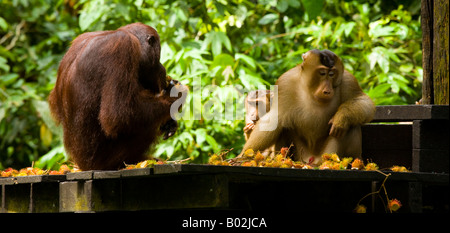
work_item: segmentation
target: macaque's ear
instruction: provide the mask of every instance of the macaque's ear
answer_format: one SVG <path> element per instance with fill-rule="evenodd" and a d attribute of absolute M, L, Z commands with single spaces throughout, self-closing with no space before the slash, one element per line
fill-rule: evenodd
<path fill-rule="evenodd" d="M 302 60 L 305 61 L 306 57 L 306 53 L 303 53 L 302 56 Z"/>

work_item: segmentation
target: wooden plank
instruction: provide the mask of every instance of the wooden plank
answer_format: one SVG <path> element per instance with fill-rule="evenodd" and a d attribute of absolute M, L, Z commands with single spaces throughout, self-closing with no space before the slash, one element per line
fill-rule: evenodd
<path fill-rule="evenodd" d="M 102 211 L 117 211 L 122 210 L 122 191 L 123 193 L 122 184 L 122 179 L 118 178 L 119 177 L 113 178 L 110 176 L 114 176 L 113 173 L 103 173 L 99 178 L 101 179 L 95 179 L 95 172 L 94 175 L 94 180 L 91 181 L 91 194 L 90 198 L 92 210 L 96 212 Z M 140 189 L 135 191 L 140 192 Z"/>
<path fill-rule="evenodd" d="M 93 175 L 93 179 L 111 179 L 120 178 L 121 176 L 121 171 L 119 170 L 115 171 L 95 171 Z"/>
<path fill-rule="evenodd" d="M 231 174 L 252 175 L 253 178 L 258 177 L 265 179 L 265 178 L 270 177 L 282 180 L 289 178 L 299 180 L 326 181 L 382 181 L 385 177 L 385 176 L 375 171 L 338 170 L 324 170 L 306 169 L 284 168 L 256 167 L 228 166 L 202 165 L 198 164 L 171 164 L 173 173 L 172 174 L 226 174 Z M 395 180 L 399 180 L 407 182 L 421 182 L 444 183 L 444 184 L 449 182 L 449 174 L 417 173 L 408 172 L 408 173 L 385 171 L 392 174 L 389 179 Z M 163 165 L 155 165 L 155 175 L 158 175 L 158 169 L 165 169 Z M 165 174 L 171 174 L 166 172 Z"/>
<path fill-rule="evenodd" d="M 449 185 L 444 186 L 440 186 L 423 184 L 422 191 L 422 200 L 423 212 L 436 213 L 444 213 L 448 214 L 449 212 L 449 198 L 450 194 Z"/>
<path fill-rule="evenodd" d="M 31 212 L 30 205 L 31 184 L 17 184 L 13 185 L 3 185 L 3 191 L 4 195 L 3 196 L 4 201 L 2 201 L 2 208 L 4 212 L 23 213 L 27 213 Z"/>
<path fill-rule="evenodd" d="M 74 181 L 65 181 L 67 182 L 62 182 L 58 185 L 60 185 L 59 200 L 60 201 L 59 206 L 59 212 L 75 212 L 76 210 L 76 206 L 78 195 L 78 182 Z"/>
<path fill-rule="evenodd" d="M 167 164 L 163 165 L 155 165 L 153 169 L 155 175 L 156 174 L 160 174 L 173 173 L 177 173 L 182 171 L 180 170 L 184 167 L 180 165 L 182 164 Z"/>
<path fill-rule="evenodd" d="M 31 183 L 30 212 L 35 213 L 54 213 L 59 212 L 59 182 L 41 182 L 39 183 Z"/>
<path fill-rule="evenodd" d="M 363 152 L 370 150 L 397 150 L 402 149 L 411 151 L 412 145 L 412 124 L 367 124 L 362 127 L 362 136 Z"/>
<path fill-rule="evenodd" d="M 13 184 L 17 181 L 16 180 L 15 177 L 0 177 L 0 185 Z"/>
<path fill-rule="evenodd" d="M 413 126 L 413 149 L 424 149 L 449 150 L 449 146 L 450 136 L 449 132 L 450 130 L 450 122 L 447 120 L 415 120 Z"/>
<path fill-rule="evenodd" d="M 91 171 L 74 172 L 68 173 L 66 174 L 67 180 L 86 180 L 93 179 L 93 175 L 95 171 L 93 170 L 89 170 Z"/>
<path fill-rule="evenodd" d="M 6 210 L 4 206 L 5 206 L 5 185 L 1 184 L 0 185 L 0 213 L 2 213 L 6 212 Z"/>
<path fill-rule="evenodd" d="M 56 182 L 63 181 L 66 179 L 66 175 L 33 175 L 31 176 L 22 176 L 14 177 L 16 181 L 16 183 L 30 183 L 49 182 Z"/>
<path fill-rule="evenodd" d="M 283 215 L 288 211 L 305 214 L 324 212 L 332 213 L 333 212 L 346 213 L 351 213 L 360 199 L 367 194 L 371 192 L 371 182 L 367 181 L 349 181 L 345 182 L 304 180 L 294 180 L 290 179 L 274 180 L 267 179 L 261 180 L 250 180 L 246 179 L 247 175 L 243 175 L 239 179 L 234 179 L 230 184 L 230 208 L 235 209 L 258 211 L 271 211 Z M 365 199 L 370 201 L 370 197 Z M 370 206 L 365 202 L 365 206 Z"/>
<path fill-rule="evenodd" d="M 450 124 L 448 120 L 415 120 L 413 123 L 413 141 L 412 170 L 416 172 L 449 172 L 449 145 L 450 137 L 449 132 L 450 128 Z"/>
<path fill-rule="evenodd" d="M 362 157 L 364 161 L 372 161 L 378 164 L 379 168 L 388 168 L 394 165 L 404 166 L 411 169 L 412 165 L 412 124 L 367 124 L 362 127 Z"/>
<path fill-rule="evenodd" d="M 417 120 L 438 119 L 449 119 L 449 105 L 388 105 L 386 106 L 376 106 L 376 112 L 374 117 L 373 122 L 386 122 L 409 121 Z"/>
<path fill-rule="evenodd" d="M 59 200 L 60 200 L 59 205 L 59 212 L 92 212 L 92 180 L 88 180 L 86 181 L 69 181 L 60 183 Z"/>
<path fill-rule="evenodd" d="M 121 173 L 121 177 L 130 177 L 145 176 L 152 175 L 153 173 L 153 168 L 138 168 L 134 169 L 130 169 L 122 170 Z"/>
<path fill-rule="evenodd" d="M 412 160 L 412 172 L 422 172 L 443 173 L 449 173 L 449 150 L 421 149 L 413 149 Z"/>
<path fill-rule="evenodd" d="M 226 208 L 229 206 L 228 187 L 228 181 L 226 176 L 219 174 L 175 174 L 154 175 L 143 177 L 128 178 L 122 180 L 122 199 L 123 209 L 130 210 L 174 209 L 220 208 Z"/>

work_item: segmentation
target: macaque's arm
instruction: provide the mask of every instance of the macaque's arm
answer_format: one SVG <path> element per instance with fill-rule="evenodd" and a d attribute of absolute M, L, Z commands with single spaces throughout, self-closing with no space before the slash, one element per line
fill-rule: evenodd
<path fill-rule="evenodd" d="M 332 126 L 329 134 L 332 136 L 339 137 L 346 133 L 349 127 L 356 125 L 361 125 L 371 121 L 375 113 L 375 106 L 372 100 L 363 92 L 358 83 L 355 77 L 346 71 L 345 70 L 343 79 L 340 87 L 341 89 L 341 93 L 342 103 L 339 107 L 336 113 L 329 122 Z"/>
<path fill-rule="evenodd" d="M 271 110 L 258 121 L 253 129 L 251 134 L 242 151 L 241 154 L 248 149 L 252 149 L 255 151 L 262 151 L 268 148 L 274 144 L 278 138 L 281 132 L 281 128 L 278 123 L 276 128 L 274 129 L 269 131 L 265 131 L 261 130 L 261 126 L 269 119 L 271 120 L 278 119 L 278 116 L 274 116 L 279 112 Z"/>

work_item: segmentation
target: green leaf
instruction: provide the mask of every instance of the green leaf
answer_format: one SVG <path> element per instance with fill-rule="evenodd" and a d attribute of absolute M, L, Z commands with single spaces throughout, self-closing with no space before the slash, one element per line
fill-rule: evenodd
<path fill-rule="evenodd" d="M 390 65 L 389 61 L 385 55 L 384 54 L 377 57 L 377 62 L 381 69 L 382 69 L 383 73 L 388 73 L 389 71 Z"/>
<path fill-rule="evenodd" d="M 211 45 L 212 56 L 216 56 L 222 53 L 222 48 L 223 44 L 231 53 L 232 49 L 231 42 L 226 34 L 222 32 L 211 31 L 206 34 L 204 42 L 202 46 L 202 49 L 206 49 L 206 48 L 210 43 Z"/>
<path fill-rule="evenodd" d="M 9 74 L 1 75 L 0 78 L 0 83 L 1 83 L 5 86 L 7 86 L 13 84 L 19 77 L 19 75 L 15 73 L 7 73 Z"/>
<path fill-rule="evenodd" d="M 58 166 L 63 162 L 67 161 L 68 157 L 66 153 L 65 152 L 64 147 L 61 143 L 60 145 L 54 148 L 44 155 L 36 162 L 35 166 L 40 168 L 43 169 L 57 169 L 56 166 Z"/>
<path fill-rule="evenodd" d="M 376 47 L 372 49 L 372 51 L 368 57 L 368 59 L 370 62 L 370 69 L 374 69 L 376 63 L 377 64 L 378 64 L 382 71 L 386 74 L 389 72 L 390 65 L 388 57 L 389 52 L 384 48 L 382 47 Z"/>
<path fill-rule="evenodd" d="M 103 16 L 105 12 L 109 11 L 109 7 L 105 4 L 97 4 L 96 5 L 94 1 L 93 2 L 89 2 L 85 5 L 85 9 L 82 10 L 79 17 L 79 24 L 80 28 L 82 31 L 86 31 L 88 29 L 94 24 L 99 21 L 102 16 Z"/>
<path fill-rule="evenodd" d="M 0 124 L 1 122 L 2 121 L 4 117 L 6 112 L 5 108 L 2 107 L 1 102 L 0 105 Z"/>
<path fill-rule="evenodd" d="M 167 156 L 167 158 L 171 158 L 173 155 L 175 151 L 175 148 L 173 144 L 169 146 L 165 146 L 164 148 Z"/>
<path fill-rule="evenodd" d="M 300 7 L 300 0 L 287 0 L 288 1 L 290 6 L 294 8 L 296 8 Z M 281 1 L 285 1 L 286 0 L 281 0 Z"/>
<path fill-rule="evenodd" d="M 0 57 L 0 69 L 6 72 L 8 72 L 10 69 L 10 67 L 7 62 L 7 59 L 3 57 Z"/>
<path fill-rule="evenodd" d="M 61 137 L 62 139 L 63 133 L 62 126 L 56 124 L 51 115 L 50 109 L 47 101 L 37 100 L 36 99 L 32 101 L 33 106 L 37 112 L 38 112 L 45 124 L 52 133 Z"/>
<path fill-rule="evenodd" d="M 280 0 L 282 1 L 278 1 L 277 4 L 276 8 L 277 8 L 279 12 L 283 13 L 284 12 L 288 9 L 289 6 L 289 2 L 285 0 Z"/>
<path fill-rule="evenodd" d="M 307 0 L 302 0 L 302 3 L 305 9 L 308 14 L 310 20 L 314 19 L 318 16 L 319 16 L 323 9 L 325 0 L 313 0 L 315 1 Z"/>
<path fill-rule="evenodd" d="M 216 34 L 220 41 L 227 49 L 227 50 L 231 52 L 232 51 L 232 47 L 231 42 L 227 35 L 223 32 L 216 32 Z"/>
<path fill-rule="evenodd" d="M 178 136 L 177 137 L 183 145 L 183 147 L 187 147 L 190 143 L 190 142 L 194 141 L 194 139 L 190 133 L 188 132 L 183 132 Z"/>
<path fill-rule="evenodd" d="M 214 68 L 218 66 L 225 68 L 227 66 L 233 66 L 235 63 L 234 59 L 231 55 L 227 54 L 221 54 L 219 55 L 214 57 L 214 59 L 210 67 L 210 69 Z"/>
<path fill-rule="evenodd" d="M 400 71 L 406 73 L 408 73 L 412 71 L 414 67 L 413 64 L 409 63 L 405 64 L 401 64 L 399 68 Z"/>
<path fill-rule="evenodd" d="M 170 159 L 171 155 L 172 157 L 175 151 L 175 147 L 174 138 L 172 137 L 159 143 L 156 147 L 156 151 L 153 153 L 155 157 L 163 157 L 164 153 L 165 154 L 167 159 Z"/>
<path fill-rule="evenodd" d="M 274 22 L 274 21 L 278 19 L 278 15 L 274 13 L 270 13 L 265 15 L 258 21 L 258 24 L 263 25 L 269 24 Z"/>
<path fill-rule="evenodd" d="M 3 31 L 7 31 L 8 27 L 8 24 L 4 18 L 0 17 L 0 27 Z"/>
<path fill-rule="evenodd" d="M 241 82 L 247 90 L 251 90 L 257 88 L 258 88 L 259 85 L 271 85 L 266 80 L 262 79 L 260 75 L 248 69 L 242 67 L 238 70 L 239 78 Z"/>
<path fill-rule="evenodd" d="M 369 97 L 373 98 L 373 99 L 381 97 L 385 95 L 387 91 L 391 89 L 391 85 L 387 83 L 383 83 L 385 84 L 380 84 L 370 89 L 367 93 L 368 96 L 369 94 Z"/>
<path fill-rule="evenodd" d="M 355 22 L 347 22 L 349 23 L 344 23 L 343 25 L 345 29 L 344 28 L 344 33 L 346 37 L 348 37 L 356 24 Z"/>
<path fill-rule="evenodd" d="M 238 60 L 243 60 L 246 64 L 250 66 L 251 68 L 256 69 L 256 61 L 251 57 L 241 53 L 235 53 L 235 59 Z"/>
<path fill-rule="evenodd" d="M 163 42 L 162 44 L 161 42 L 161 56 L 160 60 L 161 64 L 165 64 L 165 62 L 172 58 L 174 56 L 175 52 L 169 45 L 167 42 Z"/>
<path fill-rule="evenodd" d="M 204 128 L 199 128 L 195 130 L 194 133 L 196 137 L 196 140 L 197 144 L 202 145 L 202 143 L 206 141 L 207 132 L 206 131 Z"/>
<path fill-rule="evenodd" d="M 211 136 L 209 135 L 205 135 L 205 139 L 212 148 L 213 151 L 215 152 L 219 151 L 219 146 L 215 139 Z"/>

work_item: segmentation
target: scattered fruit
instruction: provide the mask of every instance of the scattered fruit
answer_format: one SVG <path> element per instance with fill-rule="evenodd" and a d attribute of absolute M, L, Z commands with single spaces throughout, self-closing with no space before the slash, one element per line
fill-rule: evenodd
<path fill-rule="evenodd" d="M 165 162 L 161 161 L 157 161 L 153 159 L 149 159 L 151 160 L 145 160 L 140 162 L 136 164 L 126 164 L 125 170 L 131 169 L 142 168 L 150 168 L 154 166 L 156 164 L 165 164 Z"/>
<path fill-rule="evenodd" d="M 391 199 L 393 200 L 389 200 L 388 207 L 390 210 L 395 212 L 396 211 L 402 206 L 400 201 L 396 199 Z"/>
<path fill-rule="evenodd" d="M 224 156 L 232 149 L 216 154 L 211 155 L 208 161 L 208 165 L 235 166 L 270 167 L 281 168 L 313 169 L 326 170 L 345 170 L 349 169 L 356 170 L 362 170 L 373 171 L 379 169 L 378 165 L 372 162 L 366 164 L 359 158 L 354 159 L 350 157 L 341 158 L 335 153 L 330 154 L 326 153 L 322 155 L 322 163 L 316 167 L 312 166 L 311 163 L 306 163 L 298 161 L 293 161 L 289 156 L 289 147 L 283 147 L 278 154 L 270 156 L 265 156 L 259 151 L 255 152 L 253 149 L 249 149 L 244 152 L 243 156 L 239 156 L 231 159 L 224 159 Z M 0 172 L 1 177 L 10 177 L 36 175 L 62 175 L 71 172 L 81 171 L 75 167 L 71 168 L 66 164 L 61 165 L 59 170 L 43 170 L 39 168 L 28 167 L 18 170 L 12 168 L 8 168 Z M 164 161 L 151 159 L 142 161 L 136 164 L 126 164 L 125 169 L 145 168 L 152 167 L 156 164 L 181 163 L 190 160 Z M 394 172 L 411 172 L 403 166 L 393 166 L 389 169 Z"/>
<path fill-rule="evenodd" d="M 390 168 L 393 172 L 409 172 L 411 171 L 406 168 L 407 167 L 401 166 L 394 166 Z"/>
<path fill-rule="evenodd" d="M 351 157 L 345 157 L 341 159 L 336 153 L 324 153 L 322 156 L 322 163 L 316 167 L 312 166 L 311 162 L 305 163 L 298 161 L 293 161 L 289 156 L 289 147 L 283 147 L 278 154 L 270 156 L 265 156 L 259 151 L 256 152 L 252 149 L 247 149 L 242 155 L 235 158 L 225 160 L 223 157 L 228 152 L 211 155 L 208 161 L 209 165 L 238 166 L 265 167 L 288 168 L 330 170 L 345 170 L 349 169 L 358 170 L 367 170 L 369 171 L 378 170 L 378 165 L 372 162 L 365 165 L 361 159 L 354 159 Z M 312 157 L 313 161 L 314 157 Z"/>
<path fill-rule="evenodd" d="M 1 177 L 11 177 L 24 176 L 45 175 L 63 175 L 69 172 L 76 172 L 79 170 L 76 168 L 72 168 L 72 169 L 67 165 L 61 165 L 59 170 L 45 170 L 38 168 L 29 167 L 20 169 L 19 171 L 15 169 L 11 168 L 8 168 L 3 171 L 1 171 Z"/>
<path fill-rule="evenodd" d="M 367 212 L 367 208 L 363 205 L 357 205 L 355 209 L 354 210 L 355 213 L 365 213 Z"/>
<path fill-rule="evenodd" d="M 370 163 L 369 163 L 365 166 L 365 170 L 368 171 L 373 171 L 378 170 L 378 165 L 372 162 Z"/>
<path fill-rule="evenodd" d="M 254 151 L 251 149 L 249 149 L 245 151 L 244 154 L 247 158 L 252 158 L 254 154 Z"/>
<path fill-rule="evenodd" d="M 351 165 L 352 166 L 352 170 L 364 170 L 365 166 L 364 167 L 364 162 L 361 160 L 357 158 L 357 159 L 354 160 Z"/>

